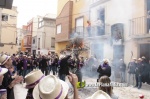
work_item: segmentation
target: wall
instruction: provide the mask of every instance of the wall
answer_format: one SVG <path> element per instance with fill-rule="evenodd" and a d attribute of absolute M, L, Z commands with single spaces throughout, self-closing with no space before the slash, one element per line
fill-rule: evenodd
<path fill-rule="evenodd" d="M 4 9 L 3 8 L 2 13 L 8 14 L 8 21 L 2 21 L 1 36 L 1 41 L 2 43 L 6 43 L 6 44 L 5 46 L 0 48 L 0 52 L 3 51 L 5 51 L 11 54 L 14 53 L 16 53 L 18 50 L 16 45 L 13 45 L 16 44 L 17 30 L 16 25 L 17 27 L 17 13 L 18 15 L 17 11 L 17 7 L 12 7 L 12 9 L 8 10 L 10 9 Z M 13 43 L 14 44 L 12 45 L 8 45 L 9 43 Z"/>

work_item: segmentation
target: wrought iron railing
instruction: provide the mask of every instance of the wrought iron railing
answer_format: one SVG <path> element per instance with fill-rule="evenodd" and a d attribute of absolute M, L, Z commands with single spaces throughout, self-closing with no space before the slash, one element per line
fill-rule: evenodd
<path fill-rule="evenodd" d="M 141 17 L 135 18 L 130 20 L 130 34 L 131 36 L 138 35 L 145 35 L 150 34 L 150 17 L 146 16 Z"/>
<path fill-rule="evenodd" d="M 93 26 L 89 27 L 85 27 L 81 26 L 73 28 L 71 34 L 70 33 L 70 38 L 81 37 L 79 38 L 91 37 L 102 36 L 106 35 L 110 35 L 111 31 L 110 29 L 110 25 L 106 24 L 108 25 L 105 24 L 103 27 Z"/>

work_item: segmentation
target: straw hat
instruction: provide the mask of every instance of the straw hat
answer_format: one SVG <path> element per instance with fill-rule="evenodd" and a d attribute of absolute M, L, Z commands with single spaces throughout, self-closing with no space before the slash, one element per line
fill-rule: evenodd
<path fill-rule="evenodd" d="M 25 76 L 25 83 L 24 87 L 29 89 L 30 88 L 34 88 L 35 87 L 38 82 L 39 84 L 39 82 L 44 76 L 44 74 L 40 71 L 42 70 L 34 70 L 30 72 L 30 73 Z"/>
<path fill-rule="evenodd" d="M 146 59 L 145 56 L 142 56 L 142 59 Z"/>
<path fill-rule="evenodd" d="M 91 97 L 85 98 L 88 99 L 111 99 L 111 98 L 108 94 L 101 90 L 96 91 Z"/>
<path fill-rule="evenodd" d="M 65 57 L 65 55 L 60 55 L 59 59 L 61 60 L 61 59 Z"/>
<path fill-rule="evenodd" d="M 52 75 L 47 75 L 49 76 L 45 76 L 39 83 L 40 84 L 37 84 L 33 90 L 33 98 L 36 99 L 65 99 L 66 95 L 67 97 L 69 87 L 67 83 L 59 79 Z"/>
<path fill-rule="evenodd" d="M 9 70 L 6 68 L 1 68 L 0 66 L 0 75 L 6 74 L 5 73 Z"/>
<path fill-rule="evenodd" d="M 142 61 L 142 59 L 140 58 L 137 60 Z"/>
<path fill-rule="evenodd" d="M 5 55 L 1 55 L 0 58 L 0 65 L 4 65 L 10 57 L 10 56 L 3 54 Z"/>

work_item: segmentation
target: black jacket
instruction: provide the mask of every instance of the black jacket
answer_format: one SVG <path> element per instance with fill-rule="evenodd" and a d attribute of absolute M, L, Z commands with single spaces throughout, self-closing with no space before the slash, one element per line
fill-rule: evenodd
<path fill-rule="evenodd" d="M 60 66 L 59 73 L 60 75 L 63 74 L 69 75 L 69 66 L 68 59 L 72 56 L 67 56 L 60 61 Z"/>
<path fill-rule="evenodd" d="M 111 75 L 111 67 L 109 66 L 101 68 L 103 67 L 100 65 L 97 70 L 97 71 L 99 74 L 99 79 L 101 76 L 105 76 L 103 75 L 110 77 Z"/>
<path fill-rule="evenodd" d="M 1 88 L 3 89 L 7 89 L 7 99 L 15 99 L 14 96 L 14 92 L 12 87 L 11 89 L 8 87 L 13 80 L 11 77 L 11 75 L 9 71 L 8 72 L 4 74 L 4 76 Z M 6 68 L 4 66 L 1 67 Z"/>

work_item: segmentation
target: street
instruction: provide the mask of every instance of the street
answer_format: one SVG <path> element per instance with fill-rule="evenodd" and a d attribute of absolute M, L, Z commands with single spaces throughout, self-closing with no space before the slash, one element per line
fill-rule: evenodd
<path fill-rule="evenodd" d="M 145 98 L 143 99 L 150 99 L 150 95 L 149 92 L 150 94 L 149 88 L 150 90 L 150 85 L 144 84 L 143 84 L 142 88 L 140 90 L 136 88 L 131 87 L 133 86 L 125 87 L 114 87 L 113 91 L 115 92 L 113 93 L 119 97 L 119 99 L 139 99 L 139 95 L 142 94 L 143 94 Z M 22 84 L 17 84 L 14 88 L 15 95 L 15 99 L 25 99 L 27 93 L 27 89 L 23 88 Z M 79 94 L 81 98 L 82 99 L 84 99 L 92 95 L 98 88 L 81 88 L 83 89 L 79 89 Z M 90 84 L 93 83 L 93 84 L 96 83 L 96 78 L 83 77 L 83 81 L 84 79 L 88 85 L 89 82 Z"/>

